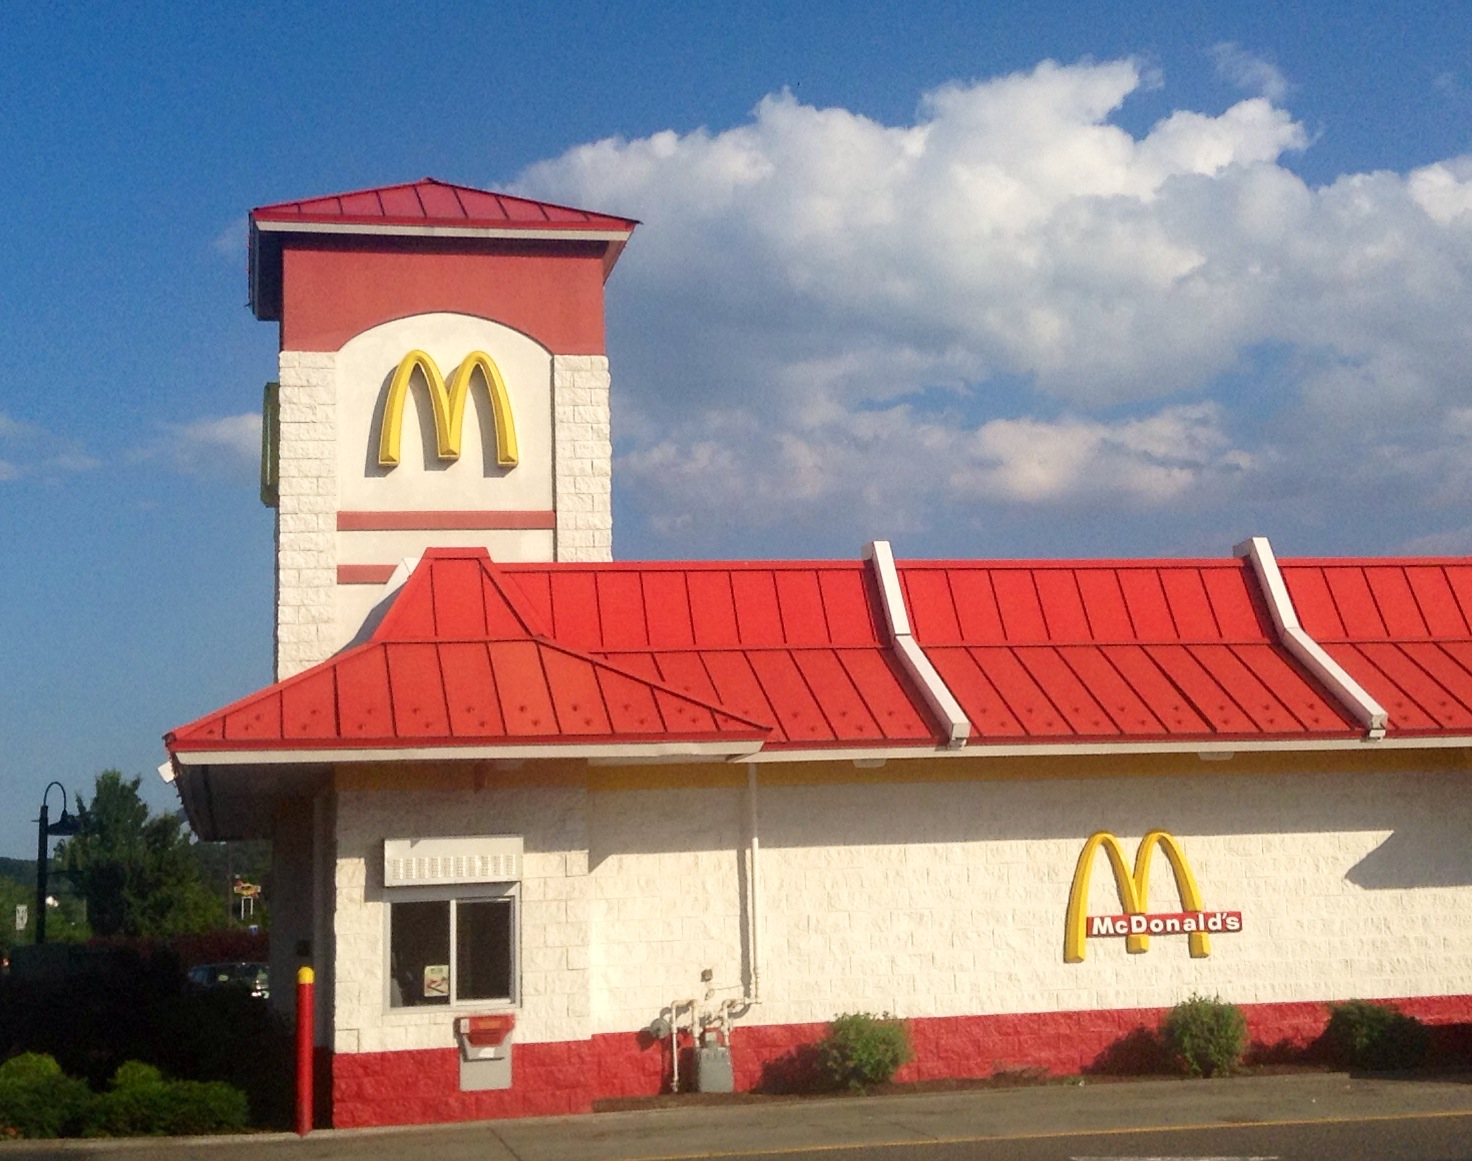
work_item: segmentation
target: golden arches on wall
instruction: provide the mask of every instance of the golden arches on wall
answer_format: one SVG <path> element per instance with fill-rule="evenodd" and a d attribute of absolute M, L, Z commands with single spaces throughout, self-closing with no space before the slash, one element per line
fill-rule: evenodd
<path fill-rule="evenodd" d="M 472 351 L 456 368 L 447 385 L 434 359 L 424 351 L 416 349 L 409 352 L 402 358 L 391 381 L 384 403 L 380 432 L 378 462 L 382 467 L 391 468 L 399 464 L 403 414 L 414 372 L 418 368 L 427 384 L 435 426 L 437 453 L 441 460 L 457 460 L 460 454 L 465 409 L 472 381 L 478 371 L 487 389 L 494 423 L 497 465 L 504 468 L 516 467 L 519 459 L 518 443 L 506 385 L 498 367 L 484 351 Z"/>
<path fill-rule="evenodd" d="M 1096 832 L 1084 844 L 1072 880 L 1065 924 L 1064 963 L 1083 962 L 1087 920 L 1086 914 L 1090 880 L 1097 853 L 1101 848 L 1108 858 L 1122 910 L 1127 914 L 1142 914 L 1147 911 L 1150 870 L 1153 853 L 1157 848 L 1163 851 L 1171 868 L 1182 907 L 1185 911 L 1198 912 L 1203 910 L 1200 892 L 1179 841 L 1164 830 L 1152 830 L 1140 840 L 1132 872 L 1128 865 L 1119 838 L 1108 832 Z M 1211 953 L 1207 931 L 1194 931 L 1189 934 L 1189 953 L 1192 958 L 1205 958 Z M 1136 955 L 1149 949 L 1149 934 L 1129 934 L 1126 941 L 1126 951 Z"/>

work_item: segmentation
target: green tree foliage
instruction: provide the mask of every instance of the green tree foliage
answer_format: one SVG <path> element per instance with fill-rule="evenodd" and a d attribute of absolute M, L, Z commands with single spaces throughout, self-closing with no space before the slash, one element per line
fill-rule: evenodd
<path fill-rule="evenodd" d="M 127 780 L 115 769 L 99 774 L 90 804 L 77 795 L 77 812 L 81 832 L 66 841 L 59 853 L 60 865 L 86 903 L 88 920 L 95 935 L 161 936 L 209 930 L 220 925 L 220 902 L 202 881 L 199 866 L 181 818 L 172 814 L 152 816 L 138 793 L 142 778 Z"/>
<path fill-rule="evenodd" d="M 264 930 L 269 927 L 269 904 L 272 894 L 270 875 L 271 845 L 268 841 L 234 841 L 213 843 L 195 842 L 191 848 L 205 883 L 219 901 L 221 920 L 219 926 L 240 928 L 256 924 Z M 236 878 L 264 887 L 253 907 L 242 908 L 232 888 Z"/>
<path fill-rule="evenodd" d="M 36 924 L 35 917 L 36 901 L 34 872 L 28 883 L 0 876 L 0 955 L 8 956 L 16 945 L 34 942 Z M 66 886 L 53 876 L 47 893 L 59 901 L 59 906 L 48 911 L 47 942 L 77 942 L 86 940 L 91 935 L 85 920 L 83 901 L 72 894 Z M 25 906 L 28 921 L 23 929 L 17 930 L 14 923 L 17 906 Z"/>

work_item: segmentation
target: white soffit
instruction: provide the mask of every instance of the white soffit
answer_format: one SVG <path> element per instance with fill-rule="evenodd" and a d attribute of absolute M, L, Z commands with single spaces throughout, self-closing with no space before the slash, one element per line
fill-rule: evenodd
<path fill-rule="evenodd" d="M 928 706 L 945 733 L 949 748 L 957 749 L 965 746 L 972 727 L 960 705 L 913 637 L 900 581 L 889 541 L 875 540 L 866 547 L 864 556 L 873 567 L 893 645 L 903 668 L 919 687 Z"/>
<path fill-rule="evenodd" d="M 1388 712 L 1361 686 L 1302 628 L 1270 544 L 1266 537 L 1253 537 L 1234 547 L 1234 554 L 1249 561 L 1252 565 L 1270 612 L 1280 642 L 1330 693 L 1365 728 L 1370 739 L 1377 740 L 1384 738 L 1388 721 Z"/>

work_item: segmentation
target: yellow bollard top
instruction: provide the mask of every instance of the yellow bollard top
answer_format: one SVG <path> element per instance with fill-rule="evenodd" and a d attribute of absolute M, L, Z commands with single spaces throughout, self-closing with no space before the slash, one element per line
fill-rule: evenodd
<path fill-rule="evenodd" d="M 299 985 L 304 984 L 313 984 L 315 978 L 313 968 L 306 966 L 299 968 L 297 975 L 297 982 Z"/>

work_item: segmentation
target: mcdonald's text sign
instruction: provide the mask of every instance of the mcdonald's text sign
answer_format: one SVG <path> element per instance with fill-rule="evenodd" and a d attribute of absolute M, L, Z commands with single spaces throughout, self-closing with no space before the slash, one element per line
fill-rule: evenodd
<path fill-rule="evenodd" d="M 1133 869 L 1128 865 L 1120 839 L 1108 832 L 1096 832 L 1085 843 L 1074 872 L 1065 924 L 1064 959 L 1066 963 L 1083 962 L 1086 937 L 1124 937 L 1129 954 L 1145 953 L 1152 935 L 1185 934 L 1188 938 L 1189 953 L 1193 959 L 1210 955 L 1210 934 L 1242 931 L 1241 911 L 1214 911 L 1205 909 L 1193 873 L 1178 840 L 1163 830 L 1154 830 L 1145 835 L 1137 848 Z M 1107 856 L 1123 913 L 1089 916 L 1086 912 L 1093 868 L 1100 850 Z M 1170 867 L 1182 911 L 1150 913 L 1148 903 L 1152 856 L 1157 849 L 1163 852 Z"/>

